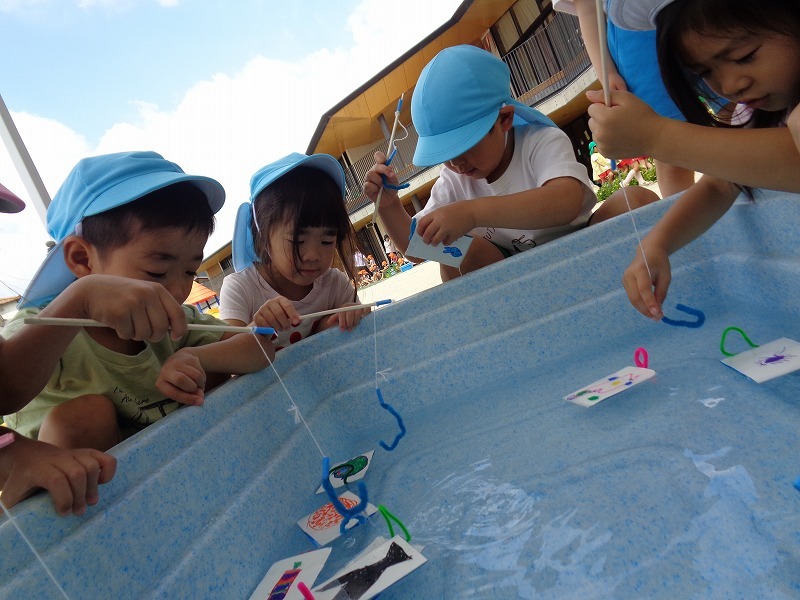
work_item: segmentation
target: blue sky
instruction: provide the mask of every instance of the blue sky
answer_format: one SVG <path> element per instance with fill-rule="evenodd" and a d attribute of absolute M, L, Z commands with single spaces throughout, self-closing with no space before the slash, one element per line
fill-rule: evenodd
<path fill-rule="evenodd" d="M 87 136 L 90 141 L 97 141 L 107 127 L 121 119 L 136 119 L 137 110 L 130 100 L 152 102 L 164 109 L 174 107 L 191 84 L 219 73 L 233 73 L 257 55 L 288 61 L 315 48 L 349 47 L 353 42 L 346 23 L 357 2 L 353 0 L 320 1 L 188 0 L 173 3 L 145 2 L 75 2 L 64 0 L 45 0 L 34 2 L 0 2 L 0 38 L 6 51 L 0 66 L 1 92 L 8 106 L 55 118 Z M 2 11 L 3 4 L 15 9 Z"/>
<path fill-rule="evenodd" d="M 129 150 L 155 150 L 190 172 L 217 178 L 227 190 L 227 203 L 217 215 L 217 229 L 205 247 L 208 254 L 230 241 L 236 207 L 247 198 L 249 177 L 260 167 L 293 151 L 304 151 L 323 113 L 448 19 L 462 0 L 404 0 L 402 12 L 383 0 L 0 0 L 0 34 L 4 57 L 0 64 L 0 92 L 51 197 L 71 169 L 84 156 Z M 21 293 L 43 257 L 48 234 L 31 204 L 19 215 L 0 215 L 0 296 Z M 0 146 L 0 182 L 27 201 L 29 197 L 4 147 Z"/>

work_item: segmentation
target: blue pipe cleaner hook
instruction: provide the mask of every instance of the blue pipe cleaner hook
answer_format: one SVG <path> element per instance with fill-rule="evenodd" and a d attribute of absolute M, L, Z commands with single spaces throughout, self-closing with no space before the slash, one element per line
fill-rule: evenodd
<path fill-rule="evenodd" d="M 384 187 L 390 189 L 397 190 L 401 190 L 410 187 L 410 183 L 400 184 L 402 185 L 396 185 L 388 183 L 387 176 L 381 173 L 382 182 Z M 385 163 L 386 166 L 389 166 L 397 152 L 397 147 L 395 146 L 387 159 Z"/>
<path fill-rule="evenodd" d="M 674 320 L 664 316 L 661 321 L 672 326 L 683 326 L 689 328 L 699 328 L 705 323 L 705 314 L 701 311 L 679 303 L 676 305 L 676 309 L 696 317 L 696 321 L 678 320 Z"/>
<path fill-rule="evenodd" d="M 322 485 L 334 509 L 344 518 L 340 524 L 340 534 L 344 534 L 346 530 L 346 526 L 352 519 L 356 519 L 360 524 L 366 523 L 367 519 L 362 513 L 365 511 L 368 505 L 368 495 L 366 487 L 363 481 L 359 481 L 358 486 L 358 494 L 360 502 L 351 509 L 347 509 L 341 502 L 337 496 L 329 479 L 330 469 L 330 461 L 329 457 L 323 457 L 322 462 Z"/>
<path fill-rule="evenodd" d="M 400 431 L 395 437 L 391 445 L 387 445 L 383 440 L 379 441 L 380 446 L 385 450 L 392 451 L 396 448 L 400 440 L 406 433 L 406 428 L 400 414 L 388 403 L 384 401 L 380 388 L 376 386 L 376 393 L 381 407 L 386 410 L 395 417 Z"/>

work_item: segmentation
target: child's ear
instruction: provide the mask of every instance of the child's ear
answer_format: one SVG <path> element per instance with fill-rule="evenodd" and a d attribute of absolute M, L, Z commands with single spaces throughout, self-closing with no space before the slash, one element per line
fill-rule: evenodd
<path fill-rule="evenodd" d="M 67 266 L 74 275 L 79 278 L 91 274 L 94 261 L 96 257 L 96 249 L 83 238 L 75 235 L 71 235 L 64 240 L 63 247 L 64 259 Z"/>
<path fill-rule="evenodd" d="M 501 128 L 503 132 L 509 131 L 513 127 L 514 109 L 513 105 L 505 105 L 500 110 L 499 117 Z"/>

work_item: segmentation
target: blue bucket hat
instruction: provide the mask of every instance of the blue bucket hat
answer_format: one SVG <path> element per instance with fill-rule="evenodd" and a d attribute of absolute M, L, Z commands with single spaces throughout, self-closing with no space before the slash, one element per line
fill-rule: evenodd
<path fill-rule="evenodd" d="M 609 17 L 615 25 L 624 29 L 633 30 L 651 30 L 656 28 L 656 19 L 659 12 L 666 6 L 672 3 L 675 0 L 612 0 L 608 5 L 607 11 Z"/>
<path fill-rule="evenodd" d="M 556 127 L 555 123 L 538 111 L 511 98 L 510 73 L 504 62 L 489 52 L 471 45 L 459 45 L 442 50 L 424 67 L 414 90 L 411 106 L 412 120 L 419 137 L 413 160 L 416 166 L 431 166 L 457 157 L 476 145 L 490 131 L 503 105 L 513 105 L 515 109 L 515 124 L 531 124 Z"/>
<path fill-rule="evenodd" d="M 24 209 L 25 205 L 23 201 L 4 186 L 0 184 L 0 212 L 7 213 L 14 213 L 19 212 Z"/>
<path fill-rule="evenodd" d="M 321 170 L 333 179 L 339 187 L 343 198 L 345 193 L 345 174 L 340 164 L 333 156 L 326 154 L 307 155 L 299 153 L 293 153 L 259 169 L 252 177 L 250 183 L 250 201 L 242 204 L 238 209 L 234 229 L 232 244 L 233 261 L 235 271 L 239 272 L 256 262 L 260 261 L 255 249 L 255 244 L 252 233 L 253 214 L 255 210 L 254 204 L 257 197 L 264 189 L 295 168 L 301 165 Z"/>
<path fill-rule="evenodd" d="M 79 161 L 69 174 L 49 205 L 47 212 L 47 230 L 57 244 L 50 251 L 25 292 L 19 307 L 42 306 L 59 294 L 76 279 L 65 263 L 63 252 L 63 242 L 65 238 L 78 232 L 78 226 L 85 217 L 96 215 L 129 203 L 155 191 L 180 182 L 191 182 L 204 193 L 213 212 L 217 212 L 224 204 L 225 192 L 221 184 L 211 178 L 186 174 L 178 165 L 166 160 L 156 152 L 125 152 L 85 158 Z"/>

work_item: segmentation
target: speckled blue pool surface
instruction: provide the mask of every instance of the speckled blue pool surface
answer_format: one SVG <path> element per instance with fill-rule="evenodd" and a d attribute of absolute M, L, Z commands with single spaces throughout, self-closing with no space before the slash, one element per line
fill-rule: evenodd
<path fill-rule="evenodd" d="M 280 353 L 276 367 L 324 450 L 335 462 L 375 448 L 373 463 L 365 478 L 372 502 L 384 504 L 405 523 L 429 562 L 382 594 L 383 598 L 792 598 L 800 596 L 800 495 L 791 484 L 800 473 L 800 373 L 758 385 L 720 363 L 719 339 L 725 326 L 738 325 L 758 344 L 784 336 L 800 340 L 800 196 L 773 193 L 735 206 L 707 235 L 675 255 L 667 314 L 685 319 L 674 307 L 679 302 L 704 311 L 707 322 L 699 329 L 672 327 L 645 319 L 630 306 L 619 282 L 637 243 L 627 216 L 593 227 L 377 311 L 378 368 L 390 369 L 381 385 L 384 397 L 402 413 L 408 432 L 394 452 L 382 451 L 377 441 L 394 439 L 396 421 L 378 405 L 374 389 L 372 316 L 351 333 L 327 331 Z M 114 450 L 120 462 L 115 480 L 101 488 L 101 502 L 81 518 L 56 517 L 46 496 L 37 497 L 14 509 L 15 516 L 71 598 L 247 598 L 274 561 L 315 548 L 295 522 L 324 503 L 317 494 L 321 455 L 303 427 L 293 423 L 289 400 L 271 369 L 233 380 L 209 396 L 204 407 L 180 410 Z M 60 596 L 9 523 L 0 524 L 0 598 Z M 563 401 L 564 396 L 633 362 L 633 351 L 645 346 L 657 377 L 588 409 Z M 378 514 L 336 541 L 320 582 L 327 578 L 375 537 L 389 532 Z M 637 211 L 637 224 L 646 231 L 668 206 L 665 202 Z M 745 350 L 744 342 L 729 337 L 728 349 Z"/>

